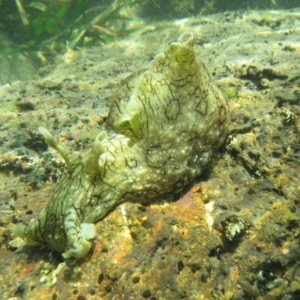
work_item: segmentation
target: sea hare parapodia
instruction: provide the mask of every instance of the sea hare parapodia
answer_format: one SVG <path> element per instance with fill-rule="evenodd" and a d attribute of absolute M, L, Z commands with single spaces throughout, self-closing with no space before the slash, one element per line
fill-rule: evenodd
<path fill-rule="evenodd" d="M 148 70 L 143 70 L 126 78 L 117 89 L 114 95 L 107 120 L 106 129 L 98 134 L 91 150 L 83 154 L 78 154 L 57 143 L 53 136 L 44 128 L 39 129 L 47 144 L 58 151 L 65 160 L 67 168 L 56 189 L 52 199 L 33 222 L 26 227 L 21 224 L 16 227 L 15 234 L 26 239 L 27 241 L 45 245 L 54 250 L 63 252 L 64 257 L 80 258 L 87 254 L 91 246 L 89 240 L 96 235 L 95 223 L 104 217 L 119 204 L 127 201 L 148 203 L 154 198 L 170 192 L 179 192 L 196 177 L 200 175 L 212 157 L 212 152 L 221 145 L 227 134 L 230 121 L 227 103 L 223 95 L 213 83 L 209 73 L 201 62 L 197 63 L 193 47 L 193 35 L 185 33 L 163 53 L 156 56 L 149 66 Z"/>

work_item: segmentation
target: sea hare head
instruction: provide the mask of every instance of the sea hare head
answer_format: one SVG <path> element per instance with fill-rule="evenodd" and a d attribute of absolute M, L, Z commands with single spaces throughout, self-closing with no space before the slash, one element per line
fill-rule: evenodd
<path fill-rule="evenodd" d="M 202 173 L 212 157 L 212 153 L 222 144 L 227 134 L 230 120 L 227 103 L 223 95 L 213 83 L 209 73 L 201 62 L 198 63 L 194 51 L 192 34 L 185 33 L 163 53 L 156 56 L 147 68 L 127 77 L 118 87 L 114 95 L 107 120 L 106 131 L 98 135 L 91 150 L 83 154 L 77 154 L 59 144 L 47 129 L 39 128 L 47 143 L 61 154 L 67 165 L 66 171 L 57 187 L 52 199 L 35 220 L 26 227 L 20 226 L 15 230 L 16 234 L 30 241 L 35 241 L 57 251 L 64 251 L 65 257 L 74 257 L 79 258 L 85 255 L 91 247 L 89 240 L 95 236 L 94 223 L 100 220 L 119 204 L 126 201 L 149 203 L 154 199 L 168 193 L 178 192 Z"/>

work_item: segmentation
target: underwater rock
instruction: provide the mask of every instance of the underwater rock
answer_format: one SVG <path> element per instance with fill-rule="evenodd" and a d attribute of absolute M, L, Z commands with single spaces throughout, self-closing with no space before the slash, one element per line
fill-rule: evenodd
<path fill-rule="evenodd" d="M 59 144 L 46 128 L 38 128 L 47 144 L 59 152 L 66 162 L 67 168 L 58 185 L 51 200 L 34 221 L 27 226 L 20 224 L 15 228 L 15 235 L 25 238 L 28 243 L 44 244 L 51 249 L 62 252 L 65 258 L 73 257 L 80 258 L 87 254 L 91 246 L 89 240 L 96 236 L 95 223 L 103 218 L 118 205 L 126 201 L 149 203 L 153 199 L 168 193 L 179 192 L 196 177 L 201 174 L 211 159 L 213 153 L 223 142 L 228 132 L 230 120 L 228 106 L 224 96 L 213 83 L 208 71 L 202 63 L 196 61 L 193 45 L 193 35 L 185 33 L 163 53 L 156 56 L 147 70 L 142 70 L 126 78 L 117 89 L 114 95 L 107 121 L 106 130 L 99 133 L 91 150 L 83 154 L 77 154 Z"/>
<path fill-rule="evenodd" d="M 230 215 L 232 216 L 229 216 L 222 222 L 224 234 L 228 242 L 236 242 L 240 240 L 245 236 L 248 225 L 243 219 L 235 215 Z"/>

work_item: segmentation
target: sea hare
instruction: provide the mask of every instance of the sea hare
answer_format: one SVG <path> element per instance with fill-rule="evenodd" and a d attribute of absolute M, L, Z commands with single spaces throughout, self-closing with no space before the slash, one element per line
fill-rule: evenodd
<path fill-rule="evenodd" d="M 98 134 L 90 151 L 82 154 L 74 153 L 58 143 L 47 129 L 40 127 L 40 131 L 48 145 L 58 151 L 66 162 L 66 170 L 55 191 L 52 199 L 36 218 L 26 226 L 21 224 L 16 227 L 15 234 L 30 242 L 45 245 L 51 249 L 62 252 L 65 258 L 73 257 L 80 258 L 87 254 L 91 246 L 89 240 L 96 236 L 95 223 L 103 218 L 118 205 L 126 201 L 146 203 L 167 193 L 180 192 L 185 186 L 202 173 L 212 157 L 212 153 L 222 144 L 228 132 L 230 121 L 227 103 L 223 95 L 213 83 L 209 74 L 203 63 L 197 62 L 194 51 L 192 34 L 186 32 L 163 53 L 157 55 L 146 70 L 142 70 L 130 76 L 121 82 L 114 95 L 107 120 L 106 129 Z"/>

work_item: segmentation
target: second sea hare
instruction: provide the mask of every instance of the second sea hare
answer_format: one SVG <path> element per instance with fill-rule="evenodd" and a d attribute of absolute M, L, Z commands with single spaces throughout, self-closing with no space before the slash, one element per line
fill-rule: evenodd
<path fill-rule="evenodd" d="M 76 153 L 59 144 L 45 127 L 39 129 L 48 145 L 58 151 L 65 160 L 67 168 L 58 185 L 51 200 L 35 219 L 26 226 L 19 224 L 14 233 L 30 242 L 46 245 L 51 249 L 62 252 L 65 258 L 71 257 L 80 258 L 87 254 L 91 246 L 89 240 L 96 236 L 95 223 L 103 218 L 118 205 L 126 201 L 145 203 L 151 203 L 151 200 L 167 193 L 179 192 L 196 177 L 201 174 L 211 159 L 213 153 L 223 142 L 227 134 L 230 121 L 227 103 L 223 95 L 214 84 L 205 66 L 196 60 L 193 45 L 193 35 L 185 33 L 164 52 L 156 56 L 147 69 L 133 74 L 121 82 L 114 95 L 107 120 L 106 129 L 98 134 L 91 150 L 82 154 Z"/>

